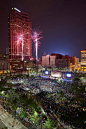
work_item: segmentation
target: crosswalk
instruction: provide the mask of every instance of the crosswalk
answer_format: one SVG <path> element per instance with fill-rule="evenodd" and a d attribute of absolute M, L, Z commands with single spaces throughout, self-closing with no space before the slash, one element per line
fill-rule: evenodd
<path fill-rule="evenodd" d="M 6 113 L 2 113 L 4 114 L 0 115 L 0 119 L 2 120 L 7 119 L 8 115 Z"/>
<path fill-rule="evenodd" d="M 8 129 L 12 129 L 12 123 L 14 123 L 15 124 L 13 128 L 16 129 L 27 129 L 27 127 L 26 127 L 20 122 L 16 119 L 15 120 L 13 116 L 12 118 L 12 115 L 5 111 L 1 105 L 0 106 L 0 119 L 4 124 L 4 125 L 8 127 Z"/>
<path fill-rule="evenodd" d="M 5 113 L 2 113 L 2 115 L 0 115 L 0 119 L 1 119 L 1 121 L 3 121 L 4 124 L 8 127 L 9 127 L 9 129 L 12 129 L 12 123 L 15 123 L 14 129 L 22 129 L 23 128 L 23 129 L 28 129 L 24 125 L 21 125 L 21 123 L 19 121 L 16 120 L 14 121 L 14 119 L 5 112 Z M 13 121 L 14 121 L 14 122 Z"/>

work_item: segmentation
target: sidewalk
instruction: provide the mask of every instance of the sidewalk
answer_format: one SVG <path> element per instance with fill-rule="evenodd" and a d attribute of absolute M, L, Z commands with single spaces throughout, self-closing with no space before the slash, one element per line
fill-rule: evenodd
<path fill-rule="evenodd" d="M 0 105 L 0 119 L 4 124 L 7 128 L 8 126 L 8 129 L 29 129 L 23 125 L 23 124 L 13 117 L 12 116 L 12 115 L 5 111 L 3 107 Z M 12 126 L 14 122 L 14 127 L 12 127 Z"/>
<path fill-rule="evenodd" d="M 0 121 L 0 129 L 2 129 L 4 126 L 5 128 L 5 126 L 1 120 Z"/>
<path fill-rule="evenodd" d="M 59 128 L 62 129 L 72 129 L 70 126 L 66 125 L 62 122 L 60 120 L 53 112 L 54 116 L 56 116 L 57 122 L 57 126 L 61 127 Z"/>

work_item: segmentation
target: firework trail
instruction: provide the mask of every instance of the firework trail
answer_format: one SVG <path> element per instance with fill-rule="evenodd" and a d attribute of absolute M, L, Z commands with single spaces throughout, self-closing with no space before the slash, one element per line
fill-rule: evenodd
<path fill-rule="evenodd" d="M 32 38 L 32 39 L 35 44 L 35 48 L 34 49 L 36 52 L 36 59 L 38 62 L 38 51 L 40 44 L 41 44 L 39 40 L 42 38 L 44 38 L 40 36 L 42 32 L 43 31 L 38 32 L 40 31 L 37 30 L 33 31 Z"/>

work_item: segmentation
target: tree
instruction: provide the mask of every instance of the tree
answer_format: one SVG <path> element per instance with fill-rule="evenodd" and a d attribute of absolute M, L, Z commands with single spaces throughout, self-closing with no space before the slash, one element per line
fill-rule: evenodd
<path fill-rule="evenodd" d="M 27 106 L 29 103 L 28 98 L 26 93 L 26 95 L 24 94 L 19 98 L 20 104 L 20 105 L 22 108 L 27 107 Z"/>
<path fill-rule="evenodd" d="M 84 86 L 80 79 L 77 77 L 78 78 L 74 78 L 72 83 L 70 87 L 70 91 L 75 95 L 75 101 L 78 103 L 83 103 L 84 101 L 84 93 L 85 91 Z"/>
<path fill-rule="evenodd" d="M 1 102 L 6 100 L 4 98 L 5 96 L 5 92 L 3 91 L 1 91 L 0 94 L 1 97 L 0 98 Z"/>
<path fill-rule="evenodd" d="M 55 77 L 54 82 L 56 82 L 56 78 Z"/>
<path fill-rule="evenodd" d="M 56 126 L 55 125 L 54 121 L 50 121 L 49 117 L 48 116 L 45 124 L 44 127 L 46 129 L 46 128 L 50 129 L 54 129 L 52 128 Z"/>
<path fill-rule="evenodd" d="M 38 114 L 34 109 L 33 111 L 33 115 L 30 116 L 30 120 L 36 125 L 38 126 L 40 124 L 38 122 L 40 118 L 39 118 Z"/>
<path fill-rule="evenodd" d="M 6 91 L 10 89 L 10 88 L 3 87 L 9 84 L 5 82 L 0 82 L 0 91 Z"/>
<path fill-rule="evenodd" d="M 59 99 L 60 97 L 62 103 L 64 96 L 64 92 L 62 91 L 58 94 L 60 94 Z"/>
<path fill-rule="evenodd" d="M 60 83 L 60 78 L 58 78 L 58 83 Z"/>
<path fill-rule="evenodd" d="M 66 89 L 66 94 L 67 92 L 67 85 L 68 87 L 67 81 L 65 85 Z"/>
<path fill-rule="evenodd" d="M 64 85 L 64 80 L 62 80 L 62 85 Z"/>
<path fill-rule="evenodd" d="M 28 114 L 26 110 L 24 109 L 22 109 L 20 115 L 19 113 L 18 117 L 22 117 L 23 119 L 28 117 Z"/>
<path fill-rule="evenodd" d="M 6 104 L 6 106 L 11 108 L 11 110 L 16 111 L 17 108 L 19 104 L 19 94 L 12 89 L 13 90 L 8 90 L 8 93 L 5 95 L 6 99 L 5 106 Z"/>

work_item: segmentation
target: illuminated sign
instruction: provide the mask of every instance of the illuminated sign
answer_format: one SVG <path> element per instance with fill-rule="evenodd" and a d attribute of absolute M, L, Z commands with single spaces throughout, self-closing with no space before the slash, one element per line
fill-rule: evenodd
<path fill-rule="evenodd" d="M 13 9 L 17 10 L 15 11 L 22 12 L 16 8 Z"/>
<path fill-rule="evenodd" d="M 51 76 L 55 77 L 61 77 L 61 74 L 60 73 L 56 73 Z"/>
<path fill-rule="evenodd" d="M 67 77 L 71 77 L 71 74 L 69 73 L 66 74 Z"/>

